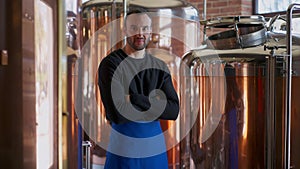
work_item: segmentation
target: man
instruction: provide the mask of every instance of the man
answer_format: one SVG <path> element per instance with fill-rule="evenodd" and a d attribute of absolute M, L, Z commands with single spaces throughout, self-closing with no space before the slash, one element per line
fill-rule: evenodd
<path fill-rule="evenodd" d="M 146 48 L 150 40 L 152 29 L 151 25 L 152 23 L 150 16 L 146 13 L 140 10 L 133 10 L 128 13 L 124 23 L 124 32 L 126 35 L 126 44 L 124 48 L 116 50 L 111 53 L 101 61 L 98 72 L 99 76 L 98 84 L 100 89 L 101 96 L 106 113 L 106 118 L 110 121 L 112 128 L 105 165 L 105 169 L 168 169 L 168 164 L 163 134 L 160 125 L 159 119 L 172 120 L 176 120 L 179 112 L 179 104 L 178 97 L 174 89 L 169 71 L 165 63 L 146 52 Z"/>

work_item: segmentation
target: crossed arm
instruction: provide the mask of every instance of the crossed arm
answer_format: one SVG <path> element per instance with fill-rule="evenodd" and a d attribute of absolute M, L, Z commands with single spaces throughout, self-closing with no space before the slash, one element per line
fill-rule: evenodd
<path fill-rule="evenodd" d="M 98 71 L 99 77 L 98 85 L 99 85 L 101 96 L 106 113 L 106 116 L 109 121 L 119 124 L 124 123 L 131 121 L 151 121 L 159 119 L 171 120 L 175 120 L 179 113 L 179 104 L 178 97 L 172 83 L 171 77 L 169 73 L 164 73 L 164 74 L 161 86 L 159 87 L 159 91 L 154 92 L 148 96 L 142 94 L 136 93 L 130 94 L 126 93 L 124 87 L 121 83 L 121 79 L 113 79 L 114 70 L 116 68 L 114 64 L 106 60 L 103 64 L 101 64 Z"/>

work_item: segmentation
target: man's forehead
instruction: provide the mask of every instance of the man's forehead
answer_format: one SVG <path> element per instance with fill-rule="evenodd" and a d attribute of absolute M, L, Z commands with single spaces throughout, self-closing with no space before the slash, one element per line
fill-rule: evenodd
<path fill-rule="evenodd" d="M 139 13 L 137 14 L 132 14 L 127 17 L 127 22 L 131 24 L 128 25 L 147 25 L 151 24 L 151 20 L 149 16 L 147 14 Z"/>

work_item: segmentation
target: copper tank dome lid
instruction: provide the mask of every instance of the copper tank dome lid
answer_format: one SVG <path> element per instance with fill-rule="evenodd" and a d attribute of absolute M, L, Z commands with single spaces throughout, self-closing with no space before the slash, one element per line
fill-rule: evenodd
<path fill-rule="evenodd" d="M 126 2 L 128 2 L 131 4 L 136 5 L 141 7 L 150 8 L 162 8 L 175 7 L 186 6 L 187 2 L 180 0 L 162 0 L 164 1 L 158 0 L 150 0 L 152 1 L 146 0 L 130 0 Z M 125 1 L 121 0 L 89 0 L 84 3 L 83 2 L 84 6 L 96 4 L 103 3 L 122 3 Z"/>
<path fill-rule="evenodd" d="M 227 28 L 226 30 L 216 34 L 209 36 L 207 42 L 210 48 L 219 49 L 232 49 L 243 48 L 254 47 L 262 44 L 266 42 L 266 34 L 267 30 L 266 27 L 266 23 L 264 17 L 259 15 L 252 16 L 230 16 L 213 18 L 203 22 L 205 29 L 212 28 Z"/>
<path fill-rule="evenodd" d="M 158 0 L 129 0 L 125 3 L 127 3 L 129 7 L 139 7 L 144 8 L 149 10 L 149 12 L 159 12 L 166 15 L 171 14 L 180 18 L 182 18 L 186 20 L 196 21 L 200 21 L 199 14 L 199 12 L 196 7 L 195 7 L 190 3 L 187 2 L 183 0 L 162 0 L 164 1 Z M 112 4 L 114 3 L 123 5 L 124 1 L 122 0 L 91 0 L 82 4 L 82 8 L 90 7 L 95 6 L 99 6 L 100 4 L 104 5 L 105 4 Z"/>

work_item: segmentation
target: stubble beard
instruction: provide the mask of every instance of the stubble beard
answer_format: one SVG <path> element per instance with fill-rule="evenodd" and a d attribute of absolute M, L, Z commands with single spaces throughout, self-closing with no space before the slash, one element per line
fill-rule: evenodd
<path fill-rule="evenodd" d="M 137 51 L 145 49 L 149 43 L 150 39 L 151 38 L 144 38 L 144 44 L 139 46 L 135 45 L 134 39 L 133 41 L 132 38 L 128 37 L 130 38 L 127 38 L 127 42 L 131 47 L 132 48 Z"/>

